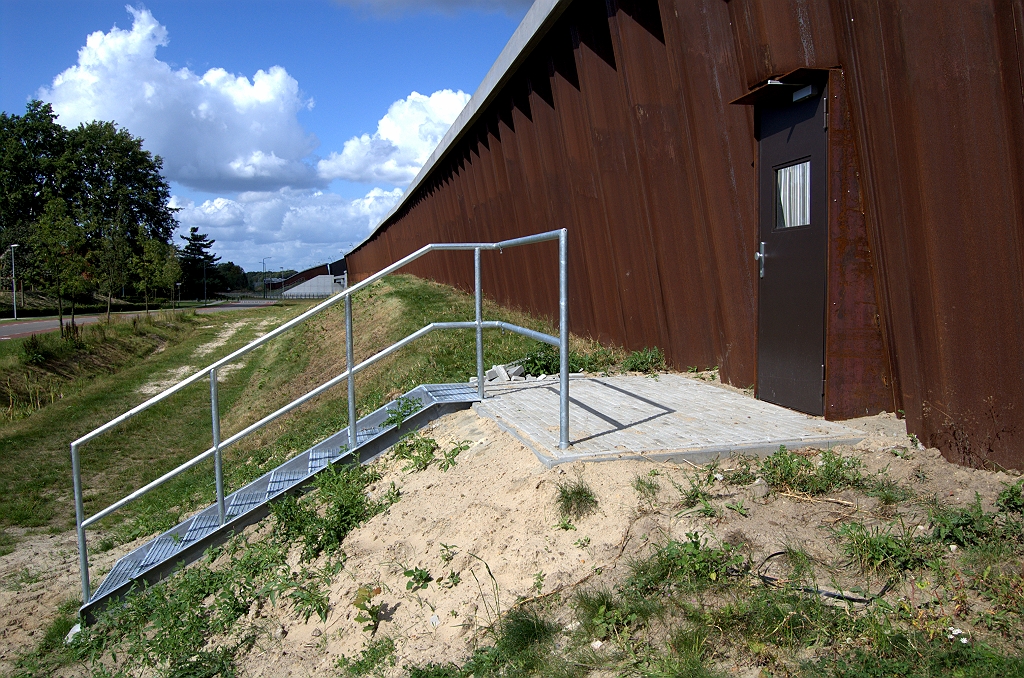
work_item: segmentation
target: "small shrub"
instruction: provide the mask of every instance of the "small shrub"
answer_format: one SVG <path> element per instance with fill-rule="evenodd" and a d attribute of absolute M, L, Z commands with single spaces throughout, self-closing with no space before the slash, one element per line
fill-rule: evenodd
<path fill-rule="evenodd" d="M 51 355 L 50 351 L 45 348 L 37 335 L 33 334 L 23 341 L 21 349 L 23 361 L 27 364 L 34 365 L 39 365 L 44 363 Z"/>
<path fill-rule="evenodd" d="M 383 618 L 385 603 L 373 603 L 373 598 L 381 593 L 381 587 L 371 588 L 367 586 L 362 586 L 357 589 L 356 595 L 352 602 L 353 607 L 359 610 L 355 618 L 355 622 L 364 624 L 363 631 L 371 634 L 375 634 Z"/>
<path fill-rule="evenodd" d="M 635 351 L 628 356 L 623 363 L 623 370 L 627 371 L 640 372 L 648 374 L 653 374 L 664 370 L 666 366 L 664 354 L 658 347 L 650 347 Z"/>
<path fill-rule="evenodd" d="M 557 494 L 556 501 L 560 515 L 564 521 L 571 519 L 579 520 L 597 511 L 598 503 L 596 495 L 580 475 L 574 480 L 560 481 L 557 485 Z"/>

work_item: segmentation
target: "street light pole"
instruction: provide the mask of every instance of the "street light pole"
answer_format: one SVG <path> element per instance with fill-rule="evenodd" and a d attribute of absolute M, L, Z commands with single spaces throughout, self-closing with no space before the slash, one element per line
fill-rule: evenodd
<path fill-rule="evenodd" d="M 204 260 L 203 264 L 204 268 L 204 308 L 207 304 L 207 292 L 206 269 L 206 263 Z"/>
<path fill-rule="evenodd" d="M 15 277 L 15 263 L 14 248 L 18 247 L 18 244 L 10 244 L 11 259 L 12 291 L 12 296 L 13 318 L 17 320 L 17 297 Z"/>
<path fill-rule="evenodd" d="M 265 263 L 267 259 L 273 258 L 272 256 L 268 256 L 263 258 L 262 262 L 263 270 L 263 298 L 265 299 L 267 298 L 266 281 L 266 267 Z"/>

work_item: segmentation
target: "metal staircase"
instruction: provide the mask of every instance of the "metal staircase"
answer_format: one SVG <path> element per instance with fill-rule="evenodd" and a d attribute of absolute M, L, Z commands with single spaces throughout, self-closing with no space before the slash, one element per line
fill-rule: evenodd
<path fill-rule="evenodd" d="M 90 623 L 99 609 L 124 595 L 138 582 L 155 583 L 181 566 L 199 558 L 209 548 L 269 514 L 269 501 L 303 490 L 319 471 L 334 463 L 370 463 L 408 431 L 418 429 L 436 417 L 465 408 L 485 398 L 482 330 L 497 329 L 514 332 L 560 348 L 560 447 L 568 447 L 568 364 L 567 231 L 563 229 L 496 243 L 449 243 L 428 245 L 322 303 L 71 443 L 71 451 L 83 601 L 79 614 Z M 209 378 L 213 447 L 92 516 L 84 516 L 80 447 L 193 383 Z M 340 301 L 345 301 L 347 370 L 223 441 L 221 437 L 217 379 L 218 369 Z M 435 250 L 473 250 L 475 270 L 475 321 L 432 323 L 358 364 L 354 364 L 351 295 L 422 256 Z M 217 502 L 118 560 L 97 589 L 90 589 L 87 528 L 183 472 L 213 457 Z M 419 405 L 396 426 L 392 413 L 396 400 L 357 421 L 355 406 L 355 374 L 434 330 L 476 330 L 477 384 L 423 384 L 402 397 Z M 560 318 L 559 338 L 500 321 L 482 320 L 481 251 L 503 249 L 552 240 L 559 241 Z M 238 490 L 225 495 L 222 467 L 223 450 L 295 408 L 344 381 L 348 388 L 348 426 Z"/>

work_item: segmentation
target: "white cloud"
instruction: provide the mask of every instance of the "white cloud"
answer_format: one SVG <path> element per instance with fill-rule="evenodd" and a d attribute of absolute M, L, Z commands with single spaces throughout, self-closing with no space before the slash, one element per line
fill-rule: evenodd
<path fill-rule="evenodd" d="M 485 11 L 500 11 L 510 15 L 517 15 L 522 14 L 533 4 L 533 0 L 335 0 L 340 4 L 381 14 L 390 14 L 408 11 L 438 11 L 444 13 L 451 13 L 463 9 L 477 9 Z"/>
<path fill-rule="evenodd" d="M 50 102 L 66 127 L 93 120 L 113 120 L 144 140 L 147 149 L 164 157 L 166 177 L 199 190 L 273 190 L 283 186 L 309 187 L 323 184 L 308 158 L 318 144 L 315 137 L 306 133 L 296 118 L 298 112 L 313 105 L 300 94 L 297 81 L 279 66 L 257 71 L 251 80 L 216 67 L 200 75 L 186 68 L 175 70 L 155 57 L 157 48 L 168 44 L 168 32 L 147 9 L 127 8 L 134 20 L 130 31 L 113 27 L 108 33 L 93 32 L 78 53 L 78 63 L 57 76 L 50 86 L 37 92 L 40 99 Z"/>
<path fill-rule="evenodd" d="M 317 168 L 321 176 L 327 179 L 342 179 L 364 183 L 383 182 L 404 186 L 412 180 L 471 97 L 464 92 L 445 89 L 427 96 L 414 92 L 408 97 L 393 103 L 386 114 L 378 123 L 377 131 L 372 135 L 366 134 L 346 140 L 342 153 L 332 152 L 329 157 L 318 162 Z"/>
<path fill-rule="evenodd" d="M 402 189 L 386 190 L 374 187 L 363 198 L 347 199 L 330 192 L 284 188 L 271 192 L 243 192 L 234 199 L 220 197 L 200 204 L 178 197 L 172 198 L 172 206 L 178 208 L 179 233 L 187 233 L 190 227 L 195 226 L 215 240 L 214 251 L 225 261 L 233 261 L 250 271 L 260 268 L 261 258 L 268 256 L 274 257 L 274 267 L 304 268 L 340 258 L 342 249 L 362 240 L 401 197 Z"/>

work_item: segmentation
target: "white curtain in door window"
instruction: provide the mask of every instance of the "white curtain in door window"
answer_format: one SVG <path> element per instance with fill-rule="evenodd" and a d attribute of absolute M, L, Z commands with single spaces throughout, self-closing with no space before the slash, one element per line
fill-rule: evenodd
<path fill-rule="evenodd" d="M 780 169 L 776 171 L 777 193 L 777 209 L 776 228 L 787 228 L 810 225 L 810 160 L 805 162 Z"/>

